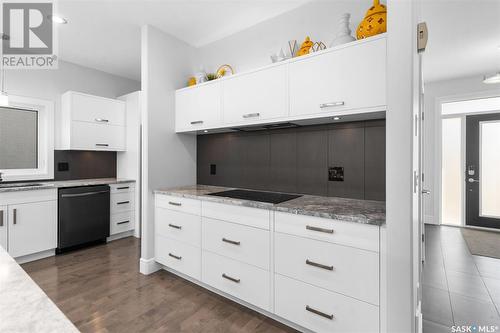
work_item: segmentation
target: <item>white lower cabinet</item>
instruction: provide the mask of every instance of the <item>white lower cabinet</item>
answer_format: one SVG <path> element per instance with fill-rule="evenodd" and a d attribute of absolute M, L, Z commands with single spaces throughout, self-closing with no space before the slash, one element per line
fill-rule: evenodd
<path fill-rule="evenodd" d="M 275 233 L 275 261 L 276 273 L 295 278 L 304 282 L 365 301 L 375 305 L 379 305 L 379 253 L 368 251 L 355 248 L 308 239 L 284 234 Z"/>
<path fill-rule="evenodd" d="M 277 274 L 275 276 L 275 313 L 279 316 L 296 323 L 306 328 L 316 332 L 339 332 L 346 333 L 379 332 L 379 307 L 336 293 L 320 288 Z"/>
<path fill-rule="evenodd" d="M 203 229 L 202 237 L 203 241 L 203 249 L 246 263 L 247 263 L 269 271 L 270 253 L 270 242 L 269 231 L 237 224 L 203 217 L 202 223 Z"/>
<path fill-rule="evenodd" d="M 166 208 L 156 207 L 156 217 L 157 221 L 155 230 L 156 234 L 195 246 L 200 247 L 201 235 L 201 216 L 191 214 L 165 209 Z"/>
<path fill-rule="evenodd" d="M 123 184 L 110 184 L 110 236 L 115 235 L 129 231 L 134 230 L 136 222 L 135 219 L 135 183 L 129 183 Z"/>
<path fill-rule="evenodd" d="M 12 257 L 16 258 L 35 254 L 46 251 L 55 249 L 57 245 L 57 190 L 47 190 L 20 191 L 0 193 L 0 235 L 0 240 L 2 247 L 4 247 Z"/>
<path fill-rule="evenodd" d="M 380 300 L 379 227 L 261 209 L 165 195 L 156 193 L 155 226 L 155 253 L 156 261 L 168 268 L 197 280 L 202 286 L 210 287 L 263 310 L 275 318 L 317 332 L 379 332 Z"/>
<path fill-rule="evenodd" d="M 56 241 L 55 222 L 57 218 L 56 212 L 57 206 L 56 201 L 46 201 L 44 202 L 39 202 L 10 205 L 8 210 L 9 228 L 8 236 L 9 240 L 9 254 L 13 257 L 18 257 L 56 248 Z"/>
<path fill-rule="evenodd" d="M 231 259 L 204 250 L 202 258 L 202 281 L 211 286 L 265 310 L 270 310 L 270 275 L 269 271 Z"/>
<path fill-rule="evenodd" d="M 0 246 L 4 248 L 6 250 L 8 250 L 7 243 L 7 239 L 8 235 L 7 230 L 7 206 L 0 206 Z"/>
<path fill-rule="evenodd" d="M 201 281 L 201 249 L 197 247 L 162 236 L 157 235 L 155 239 L 155 243 L 156 261 L 164 265 L 188 276 Z"/>

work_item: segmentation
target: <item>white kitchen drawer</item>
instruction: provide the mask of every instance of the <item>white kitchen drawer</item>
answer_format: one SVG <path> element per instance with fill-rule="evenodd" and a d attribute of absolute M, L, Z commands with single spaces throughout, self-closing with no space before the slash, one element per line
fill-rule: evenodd
<path fill-rule="evenodd" d="M 202 216 L 235 223 L 268 230 L 270 229 L 270 211 L 265 209 L 260 209 L 256 208 L 239 206 L 205 201 L 202 201 Z"/>
<path fill-rule="evenodd" d="M 156 206 L 168 209 L 187 213 L 197 215 L 201 215 L 201 204 L 200 200 L 166 195 L 160 194 L 156 194 L 155 201 Z"/>
<path fill-rule="evenodd" d="M 110 234 L 111 235 L 112 235 L 127 231 L 132 230 L 135 228 L 135 217 L 133 212 L 131 211 L 127 211 L 129 212 L 116 213 L 118 214 L 111 215 Z"/>
<path fill-rule="evenodd" d="M 275 313 L 279 316 L 296 323 L 315 332 L 321 332 L 330 333 L 337 332 L 346 333 L 379 332 L 379 307 L 339 294 L 332 292 L 276 274 L 275 277 Z"/>
<path fill-rule="evenodd" d="M 218 254 L 229 257 L 233 259 L 257 266 L 265 270 L 269 270 L 270 248 L 270 231 L 255 228 L 203 217 L 202 222 L 202 229 L 203 249 L 209 250 Z"/>
<path fill-rule="evenodd" d="M 346 295 L 377 305 L 379 304 L 379 253 L 305 238 L 283 234 L 275 233 L 275 267 L 277 273 Z"/>
<path fill-rule="evenodd" d="M 53 201 L 57 201 L 58 189 L 37 189 L 35 190 L 22 191 L 4 192 L 0 192 L 0 204 L 3 205 L 17 204 L 30 202 Z"/>
<path fill-rule="evenodd" d="M 110 184 L 110 193 L 113 194 L 118 193 L 135 192 L 135 183 L 130 182 L 128 183 L 124 183 Z"/>
<path fill-rule="evenodd" d="M 155 240 L 155 259 L 157 262 L 195 279 L 200 280 L 201 276 L 201 248 L 193 246 L 159 235 L 156 235 Z"/>
<path fill-rule="evenodd" d="M 71 121 L 71 141 L 70 148 L 78 150 L 93 150 L 116 151 L 120 151 L 125 150 L 126 141 L 125 140 L 125 127 L 121 126 L 111 126 L 102 124 L 98 124 L 80 121 Z"/>
<path fill-rule="evenodd" d="M 203 250 L 202 271 L 202 281 L 207 284 L 242 300 L 266 310 L 270 310 L 270 274 L 268 271 L 246 264 Z"/>
<path fill-rule="evenodd" d="M 159 235 L 167 237 L 196 246 L 201 247 L 201 217 L 199 216 L 171 210 L 159 207 L 155 207 L 155 233 Z"/>
<path fill-rule="evenodd" d="M 74 120 L 113 125 L 125 126 L 125 104 L 123 101 L 73 92 L 68 92 L 63 95 L 63 99 L 64 107 L 70 107 L 72 119 Z"/>
<path fill-rule="evenodd" d="M 275 212 L 275 231 L 324 241 L 338 244 L 379 252 L 379 226 L 351 222 L 337 221 L 332 219 L 315 217 L 279 212 Z"/>
<path fill-rule="evenodd" d="M 134 210 L 134 205 L 135 197 L 134 193 L 130 192 L 126 192 L 122 193 L 117 193 L 113 194 L 110 196 L 111 206 L 111 214 L 115 214 L 120 212 L 124 212 Z"/>

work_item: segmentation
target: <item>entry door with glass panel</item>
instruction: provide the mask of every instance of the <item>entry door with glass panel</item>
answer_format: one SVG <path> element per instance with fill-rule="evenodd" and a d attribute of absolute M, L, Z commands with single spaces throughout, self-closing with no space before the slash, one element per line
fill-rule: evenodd
<path fill-rule="evenodd" d="M 500 229 L 500 113 L 493 114 L 472 116 L 466 116 L 466 173 L 465 177 L 466 185 L 466 225 Z"/>

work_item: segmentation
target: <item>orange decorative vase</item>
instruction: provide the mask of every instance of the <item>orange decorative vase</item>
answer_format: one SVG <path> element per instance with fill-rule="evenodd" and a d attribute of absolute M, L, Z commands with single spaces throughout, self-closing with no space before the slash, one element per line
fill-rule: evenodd
<path fill-rule="evenodd" d="M 357 39 L 361 39 L 377 35 L 378 34 L 385 33 L 387 30 L 387 8 L 384 4 L 380 4 L 380 0 L 373 0 L 373 6 L 369 8 L 365 15 L 365 18 L 361 22 L 358 27 L 356 31 L 356 35 Z"/>

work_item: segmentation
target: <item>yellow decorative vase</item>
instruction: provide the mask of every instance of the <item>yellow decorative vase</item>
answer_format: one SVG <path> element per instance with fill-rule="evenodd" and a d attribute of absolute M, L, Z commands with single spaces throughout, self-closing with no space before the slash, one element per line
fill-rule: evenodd
<path fill-rule="evenodd" d="M 356 32 L 357 39 L 361 39 L 377 35 L 378 34 L 385 33 L 387 30 L 387 8 L 384 4 L 380 4 L 380 0 L 373 0 L 373 6 L 369 8 L 365 15 L 365 18 L 362 20 L 357 29 Z"/>
<path fill-rule="evenodd" d="M 311 41 L 309 36 L 307 36 L 304 41 L 301 45 L 299 51 L 297 52 L 297 56 L 302 56 L 308 54 L 309 54 L 310 50 L 314 43 Z"/>

